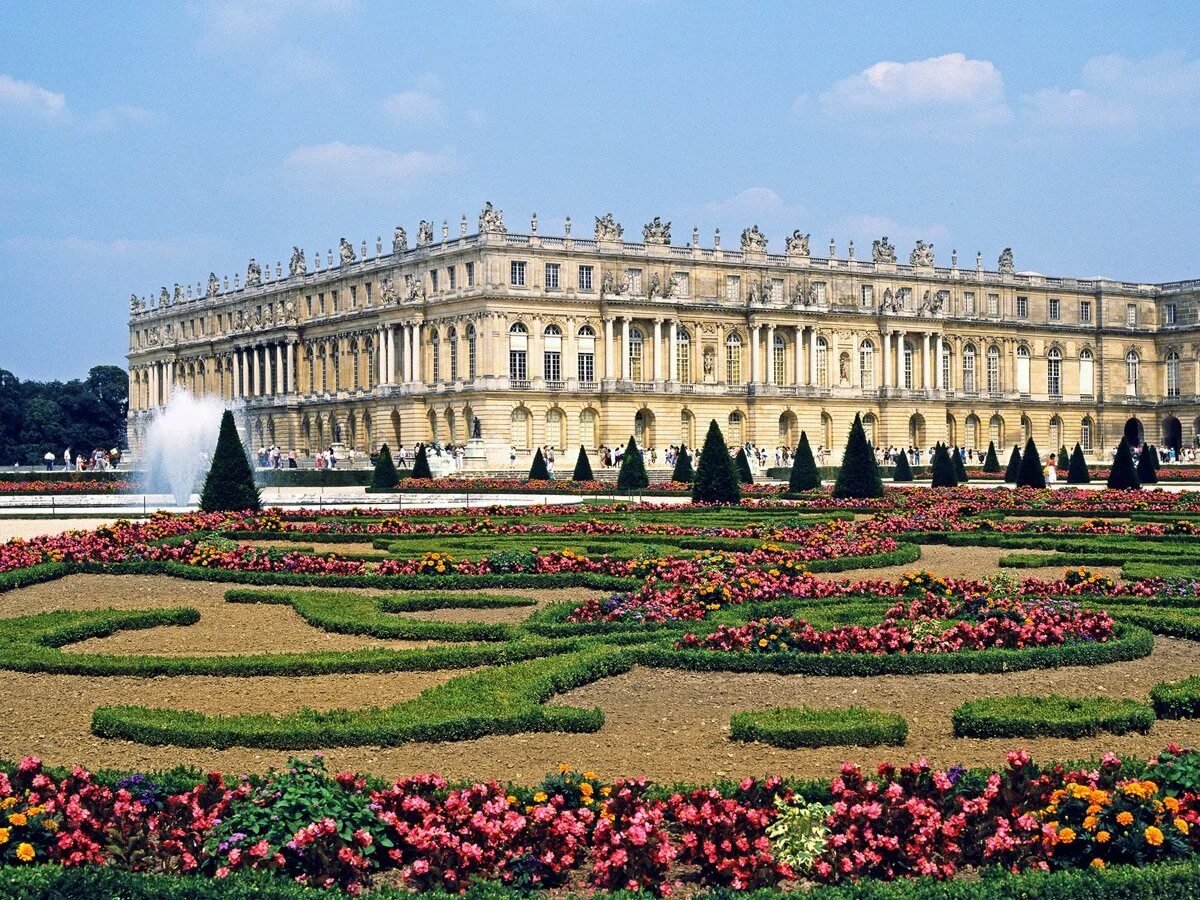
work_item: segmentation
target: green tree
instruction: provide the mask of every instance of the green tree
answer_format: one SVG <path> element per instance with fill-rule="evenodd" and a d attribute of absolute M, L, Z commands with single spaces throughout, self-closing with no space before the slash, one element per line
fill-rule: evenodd
<path fill-rule="evenodd" d="M 374 491 L 390 491 L 396 487 L 400 479 L 388 446 L 385 442 L 380 448 L 374 468 L 370 488 Z"/>
<path fill-rule="evenodd" d="M 1018 487 L 1046 488 L 1045 473 L 1036 444 L 1031 436 L 1027 441 L 1021 461 L 1016 483 Z"/>
<path fill-rule="evenodd" d="M 1064 471 L 1068 469 L 1071 456 L 1066 449 L 1064 444 L 1059 449 L 1058 453 L 1056 456 L 1056 469 Z"/>
<path fill-rule="evenodd" d="M 261 509 L 260 496 L 243 446 L 236 429 L 232 412 L 226 410 L 223 415 L 214 455 L 204 483 L 200 499 L 200 509 L 205 512 L 221 512 Z"/>
<path fill-rule="evenodd" d="M 741 484 L 749 484 L 753 483 L 753 476 L 744 447 L 739 447 L 737 454 L 734 461 L 738 476 Z"/>
<path fill-rule="evenodd" d="M 866 438 L 860 415 L 856 413 L 854 421 L 850 430 L 840 469 L 833 490 L 833 496 L 839 498 L 866 498 L 881 497 L 883 493 L 883 483 L 872 447 Z"/>
<path fill-rule="evenodd" d="M 1020 450 L 1018 446 L 1014 445 L 1004 476 L 1004 483 L 1016 483 L 1019 475 L 1022 459 Z"/>
<path fill-rule="evenodd" d="M 989 441 L 989 445 L 983 466 L 984 473 L 996 473 L 1001 471 L 1001 469 L 996 450 L 994 441 Z"/>
<path fill-rule="evenodd" d="M 418 447 L 414 460 L 413 466 L 409 478 L 416 480 L 432 480 L 433 476 L 428 461 L 426 446 L 422 443 Z"/>
<path fill-rule="evenodd" d="M 618 474 L 617 485 L 620 490 L 627 491 L 640 490 L 648 487 L 649 481 L 642 456 L 633 436 L 631 434 L 624 454 Z"/>
<path fill-rule="evenodd" d="M 814 458 L 806 432 L 802 431 L 793 461 L 787 492 L 796 493 L 816 489 L 821 486 L 821 477 Z"/>
<path fill-rule="evenodd" d="M 954 487 L 957 483 L 957 478 L 953 461 L 948 450 L 942 443 L 938 442 L 935 447 L 931 461 L 931 487 Z"/>
<path fill-rule="evenodd" d="M 1153 445 L 1143 444 L 1141 453 L 1137 462 L 1137 475 L 1141 485 L 1157 483 L 1157 451 Z"/>
<path fill-rule="evenodd" d="M 1109 476 L 1106 483 L 1108 488 L 1115 489 L 1139 489 L 1141 485 L 1133 459 L 1128 439 L 1123 436 L 1115 454 Z"/>
<path fill-rule="evenodd" d="M 914 476 L 905 451 L 898 450 L 892 476 L 893 482 L 902 483 L 908 483 L 914 481 Z"/>
<path fill-rule="evenodd" d="M 679 483 L 689 483 L 695 478 L 695 473 L 692 465 L 691 454 L 689 453 L 685 444 L 680 444 L 679 451 L 675 463 L 672 475 L 672 482 Z"/>
<path fill-rule="evenodd" d="M 550 480 L 550 476 L 546 462 L 540 447 L 538 447 L 535 453 L 528 476 L 528 481 L 545 481 Z"/>
<path fill-rule="evenodd" d="M 1067 483 L 1072 484 L 1081 484 L 1090 483 L 1091 480 L 1090 475 L 1083 452 L 1078 442 L 1075 446 L 1070 458 L 1067 476 Z"/>
<path fill-rule="evenodd" d="M 701 452 L 693 488 L 692 500 L 696 503 L 725 504 L 740 504 L 740 485 L 726 444 L 717 422 L 714 418 L 710 423 Z"/>
<path fill-rule="evenodd" d="M 572 481 L 577 482 L 590 482 L 594 480 L 594 475 L 586 449 L 581 445 L 572 476 Z"/>
<path fill-rule="evenodd" d="M 968 477 L 960 448 L 949 448 L 952 463 L 954 467 L 956 480 L 958 484 L 963 484 L 968 481 Z"/>

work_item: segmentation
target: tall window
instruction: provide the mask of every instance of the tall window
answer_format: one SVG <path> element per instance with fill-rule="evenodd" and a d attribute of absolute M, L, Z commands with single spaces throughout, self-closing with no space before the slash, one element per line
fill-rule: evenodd
<path fill-rule="evenodd" d="M 1079 362 L 1079 389 L 1081 397 L 1091 399 L 1094 394 L 1094 354 L 1088 347 L 1080 351 Z"/>
<path fill-rule="evenodd" d="M 578 290 L 589 292 L 593 290 L 593 266 L 589 265 L 581 265 L 578 269 Z"/>
<path fill-rule="evenodd" d="M 675 288 L 674 293 L 675 297 L 685 298 L 690 296 L 690 273 L 683 271 L 675 271 L 672 277 L 674 281 Z"/>
<path fill-rule="evenodd" d="M 440 350 L 439 332 L 435 329 L 431 329 L 429 337 L 432 361 L 431 366 L 431 381 L 435 383 L 441 381 Z"/>
<path fill-rule="evenodd" d="M 993 293 L 988 293 L 987 298 L 987 314 L 990 316 L 999 316 L 999 294 Z"/>
<path fill-rule="evenodd" d="M 1047 391 L 1050 396 L 1055 397 L 1061 396 L 1061 362 L 1062 356 L 1059 348 L 1051 348 L 1047 355 Z"/>
<path fill-rule="evenodd" d="M 359 347 L 357 340 L 352 340 L 350 344 L 350 351 L 352 359 L 352 379 L 351 383 L 353 391 L 360 389 Z"/>
<path fill-rule="evenodd" d="M 874 345 L 870 340 L 865 340 L 860 345 L 859 354 L 860 385 L 862 389 L 867 390 L 874 388 Z"/>
<path fill-rule="evenodd" d="M 639 328 L 630 328 L 628 353 L 630 377 L 633 381 L 643 381 L 643 337 Z"/>
<path fill-rule="evenodd" d="M 1092 319 L 1092 305 L 1090 300 L 1080 300 L 1079 307 L 1079 320 L 1081 324 L 1089 324 Z"/>
<path fill-rule="evenodd" d="M 1030 394 L 1030 352 L 1027 346 L 1022 345 L 1017 348 L 1016 355 L 1016 385 L 1018 393 L 1025 395 Z"/>
<path fill-rule="evenodd" d="M 561 358 L 562 340 L 561 330 L 556 324 L 550 324 L 545 328 L 543 336 L 543 377 L 548 382 L 562 382 Z"/>
<path fill-rule="evenodd" d="M 544 272 L 545 288 L 548 290 L 558 290 L 560 287 L 560 265 L 557 263 L 546 263 Z"/>
<path fill-rule="evenodd" d="M 642 279 L 642 270 L 639 268 L 629 268 L 626 272 L 629 287 L 629 291 L 632 296 L 641 296 L 643 292 Z"/>
<path fill-rule="evenodd" d="M 726 380 L 728 384 L 739 385 L 743 383 L 743 374 L 742 357 L 743 343 L 739 334 L 733 333 L 726 339 Z"/>
<path fill-rule="evenodd" d="M 689 333 L 683 329 L 679 329 L 677 333 L 676 356 L 677 379 L 682 383 L 691 383 L 692 379 L 691 368 L 691 342 Z"/>
<path fill-rule="evenodd" d="M 874 285 L 862 285 L 861 290 L 861 296 L 860 305 L 864 308 L 873 308 L 874 304 Z"/>
<path fill-rule="evenodd" d="M 524 286 L 526 283 L 526 262 L 514 260 L 510 262 L 510 284 L 517 286 Z"/>
<path fill-rule="evenodd" d="M 1136 350 L 1129 350 L 1125 356 L 1127 393 L 1128 396 L 1137 396 L 1139 392 L 1140 368 L 1140 358 Z"/>
<path fill-rule="evenodd" d="M 783 386 L 785 383 L 785 372 L 786 344 L 784 338 L 780 335 L 776 334 L 773 341 L 772 354 L 774 382 L 777 386 Z"/>
<path fill-rule="evenodd" d="M 986 356 L 987 374 L 987 390 L 991 393 L 998 393 L 1000 389 L 1000 352 L 998 346 L 993 345 L 988 348 Z"/>
<path fill-rule="evenodd" d="M 595 381 L 595 333 L 591 326 L 584 325 L 579 329 L 577 337 L 577 377 L 579 381 L 589 383 Z"/>
<path fill-rule="evenodd" d="M 448 333 L 448 345 L 450 372 L 450 381 L 457 381 L 459 377 L 458 342 L 458 337 L 456 328 L 452 326 Z"/>
<path fill-rule="evenodd" d="M 1090 452 L 1092 448 L 1092 421 L 1090 417 L 1086 417 L 1081 421 L 1080 432 L 1080 441 L 1081 449 Z"/>
<path fill-rule="evenodd" d="M 827 340 L 823 337 L 818 337 L 816 344 L 816 377 L 817 385 L 821 387 L 828 387 L 828 345 Z"/>
<path fill-rule="evenodd" d="M 951 377 L 952 373 L 951 364 L 951 352 L 948 344 L 943 344 L 942 349 L 940 362 L 941 370 L 941 383 L 942 389 L 947 390 L 952 389 L 952 382 Z"/>
<path fill-rule="evenodd" d="M 466 270 L 467 284 L 468 287 L 473 287 L 475 284 L 475 264 L 472 262 L 467 262 L 465 265 Z"/>
<path fill-rule="evenodd" d="M 974 393 L 976 390 L 976 352 L 973 344 L 968 344 L 964 346 L 962 359 L 962 390 L 968 393 Z"/>
<path fill-rule="evenodd" d="M 1166 393 L 1168 397 L 1178 397 L 1180 393 L 1180 358 L 1177 352 L 1171 350 L 1166 357 Z"/>
<path fill-rule="evenodd" d="M 1136 327 L 1137 323 L 1137 305 L 1134 303 L 1129 303 L 1126 307 L 1126 325 L 1129 327 Z"/>
<path fill-rule="evenodd" d="M 468 356 L 468 378 L 474 380 L 476 376 L 477 366 L 476 332 L 472 323 L 468 326 L 466 335 Z"/>
<path fill-rule="evenodd" d="M 1048 302 L 1048 317 L 1050 321 L 1058 321 L 1060 318 L 1060 300 L 1057 298 L 1050 298 Z"/>
<path fill-rule="evenodd" d="M 725 282 L 725 297 L 728 302 L 739 302 L 741 298 L 740 285 L 740 277 L 735 275 L 727 275 Z"/>
<path fill-rule="evenodd" d="M 509 375 L 510 379 L 517 381 L 528 381 L 528 375 L 527 361 L 528 333 L 526 326 L 522 323 L 517 322 L 510 327 L 510 337 L 509 342 L 510 346 Z"/>
<path fill-rule="evenodd" d="M 905 389 L 912 390 L 914 382 L 914 348 L 910 341 L 905 341 L 903 347 L 903 385 Z"/>
<path fill-rule="evenodd" d="M 975 292 L 965 292 L 963 298 L 964 314 L 972 316 L 976 314 L 976 309 Z"/>
<path fill-rule="evenodd" d="M 1170 304 L 1166 304 L 1163 311 L 1164 315 L 1164 325 L 1169 326 L 1173 326 L 1177 324 L 1177 308 L 1176 304 L 1172 303 Z M 202 321 L 200 325 L 204 325 Z"/>
<path fill-rule="evenodd" d="M 1024 296 L 1018 296 L 1016 299 L 1016 308 L 1015 313 L 1018 318 L 1028 318 L 1028 298 Z"/>

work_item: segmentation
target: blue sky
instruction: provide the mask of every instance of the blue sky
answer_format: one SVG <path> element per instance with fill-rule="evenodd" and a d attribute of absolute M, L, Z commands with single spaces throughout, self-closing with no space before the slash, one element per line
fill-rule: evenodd
<path fill-rule="evenodd" d="M 24 378 L 75 377 L 97 363 L 124 363 L 128 295 L 243 271 L 248 257 L 286 263 L 294 242 L 312 251 L 388 236 L 395 225 L 475 216 L 491 198 L 518 232 L 536 210 L 544 233 L 560 233 L 565 215 L 589 234 L 593 216 L 612 210 L 632 236 L 655 214 L 671 221 L 678 244 L 698 225 L 705 246 L 719 226 L 729 246 L 747 225 L 758 223 L 777 251 L 794 227 L 812 233 L 813 253 L 854 240 L 861 256 L 884 233 L 904 256 L 918 237 L 934 243 L 941 264 L 955 247 L 965 264 L 981 249 L 989 266 L 1011 244 L 1019 270 L 1152 281 L 1200 277 L 1200 29 L 1193 4 L 1076 3 L 942 4 L 623 2 L 370 3 L 365 0 L 217 0 L 211 3 L 21 3 L 0 17 L 0 366 Z"/>

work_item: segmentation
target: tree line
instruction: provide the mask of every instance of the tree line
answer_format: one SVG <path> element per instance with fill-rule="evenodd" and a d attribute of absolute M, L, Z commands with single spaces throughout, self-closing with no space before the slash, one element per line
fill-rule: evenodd
<path fill-rule="evenodd" d="M 128 376 L 123 368 L 116 366 L 95 366 L 83 380 L 41 382 L 20 380 L 11 372 L 0 369 L 0 466 L 40 464 L 46 452 L 55 453 L 57 465 L 61 466 L 63 453 L 69 446 L 74 454 L 88 454 L 97 449 L 123 448 L 126 443 L 126 418 L 128 406 Z"/>

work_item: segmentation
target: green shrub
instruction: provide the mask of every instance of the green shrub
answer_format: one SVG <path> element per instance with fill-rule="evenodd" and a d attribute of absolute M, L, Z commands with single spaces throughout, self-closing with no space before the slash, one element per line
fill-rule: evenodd
<path fill-rule="evenodd" d="M 1073 484 L 1083 484 L 1090 483 L 1091 478 L 1081 446 L 1078 442 L 1070 457 L 1066 483 Z"/>
<path fill-rule="evenodd" d="M 1137 463 L 1136 470 L 1139 482 L 1144 485 L 1158 483 L 1156 472 L 1158 467 L 1157 452 L 1155 446 L 1144 443 Z"/>
<path fill-rule="evenodd" d="M 806 432 L 802 430 L 789 477 L 788 493 L 796 493 L 815 489 L 821 487 L 821 479 Z"/>
<path fill-rule="evenodd" d="M 771 843 L 772 854 L 799 874 L 806 872 L 820 857 L 824 850 L 829 831 L 826 820 L 832 809 L 830 805 L 808 801 L 802 796 L 797 796 L 789 803 L 782 796 L 775 799 L 776 815 L 765 831 Z"/>
<path fill-rule="evenodd" d="M 550 480 L 550 476 L 546 462 L 540 446 L 536 451 L 532 461 L 530 470 L 528 476 L 528 481 L 546 481 Z"/>
<path fill-rule="evenodd" d="M 735 713 L 731 720 L 730 737 L 735 740 L 764 743 L 787 749 L 848 745 L 865 746 L 902 745 L 907 738 L 908 726 L 901 716 L 856 706 L 843 709 L 798 708 L 780 707 Z"/>
<path fill-rule="evenodd" d="M 1020 487 L 1046 488 L 1045 472 L 1040 458 L 1040 454 L 1031 435 L 1027 441 L 1017 476 L 1016 485 Z"/>
<path fill-rule="evenodd" d="M 897 454 L 892 478 L 893 482 L 902 483 L 913 482 L 913 473 L 908 460 L 907 454 L 904 450 L 900 450 Z"/>
<path fill-rule="evenodd" d="M 232 412 L 226 410 L 223 414 L 214 455 L 201 492 L 199 507 L 204 512 L 259 510 L 261 505 L 259 492 L 243 446 L 237 432 Z"/>
<path fill-rule="evenodd" d="M 988 473 L 996 473 L 1001 471 L 1000 464 L 997 455 L 994 441 L 989 441 L 988 450 L 982 468 L 983 472 Z"/>
<path fill-rule="evenodd" d="M 1002 737 L 1051 737 L 1076 738 L 1094 735 L 1104 731 L 1119 735 L 1131 732 L 1148 733 L 1155 720 L 1155 711 L 1151 706 L 1137 701 L 1105 698 L 1068 698 L 1057 695 L 1039 696 L 1016 695 L 973 700 L 960 705 L 951 716 L 956 736 L 981 738 Z"/>
<path fill-rule="evenodd" d="M 579 482 L 589 482 L 594 480 L 594 474 L 585 447 L 581 444 L 572 476 L 572 481 Z"/>
<path fill-rule="evenodd" d="M 954 487 L 958 483 L 953 463 L 946 448 L 942 443 L 938 442 L 935 447 L 931 462 L 932 477 L 931 475 L 931 487 Z"/>
<path fill-rule="evenodd" d="M 1056 469 L 1062 471 L 1068 469 L 1070 458 L 1071 458 L 1066 449 L 1065 445 L 1061 445 L 1056 455 Z"/>
<path fill-rule="evenodd" d="M 833 496 L 837 498 L 874 498 L 883 496 L 883 484 L 873 450 L 866 438 L 860 414 L 856 413 L 848 438 L 842 461 L 833 490 Z"/>
<path fill-rule="evenodd" d="M 1158 716 L 1165 719 L 1200 718 L 1200 676 L 1193 676 L 1182 681 L 1158 683 L 1150 690 L 1150 698 Z"/>
<path fill-rule="evenodd" d="M 724 439 L 715 418 L 710 424 L 701 453 L 693 487 L 692 500 L 696 503 L 727 504 L 740 504 L 740 485 Z"/>
<path fill-rule="evenodd" d="M 958 484 L 965 484 L 968 480 L 968 476 L 960 447 L 948 448 L 951 455 L 951 460 L 954 467 L 956 480 Z"/>
<path fill-rule="evenodd" d="M 681 444 L 679 448 L 672 474 L 671 482 L 687 484 L 693 481 L 695 477 L 695 473 L 692 465 L 691 456 L 687 449 L 686 444 Z"/>
<path fill-rule="evenodd" d="M 734 464 L 741 484 L 753 484 L 753 479 L 752 473 L 744 447 L 739 447 L 734 460 Z"/>
<path fill-rule="evenodd" d="M 414 460 L 413 466 L 409 476 L 412 480 L 432 480 L 432 473 L 429 465 L 426 447 L 422 442 L 418 447 Z"/>
<path fill-rule="evenodd" d="M 1018 446 L 1014 445 L 1003 479 L 1005 483 L 1016 483 L 1020 472 L 1022 457 Z"/>
<path fill-rule="evenodd" d="M 1139 489 L 1141 485 L 1127 438 L 1123 436 L 1117 448 L 1107 482 L 1107 487 L 1111 489 Z"/>
<path fill-rule="evenodd" d="M 617 483 L 618 488 L 623 491 L 632 491 L 648 488 L 649 482 L 641 452 L 638 447 L 633 436 L 631 435 L 626 447 L 618 474 Z"/>
<path fill-rule="evenodd" d="M 388 446 L 385 442 L 381 447 L 374 468 L 370 485 L 370 489 L 374 491 L 390 491 L 395 489 L 399 481 L 399 477 Z"/>

